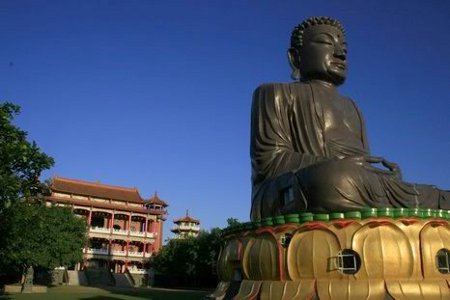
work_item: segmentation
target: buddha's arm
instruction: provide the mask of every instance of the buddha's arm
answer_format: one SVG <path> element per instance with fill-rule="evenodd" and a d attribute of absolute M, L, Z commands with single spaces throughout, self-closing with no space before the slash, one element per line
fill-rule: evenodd
<path fill-rule="evenodd" d="M 358 116 L 360 122 L 361 134 L 361 138 L 364 148 L 368 155 L 360 159 L 361 163 L 363 160 L 366 164 L 366 168 L 370 168 L 371 171 L 374 171 L 387 174 L 396 176 L 398 179 L 402 179 L 401 169 L 397 164 L 389 161 L 382 157 L 370 156 L 369 146 L 366 132 L 366 128 L 365 124 L 364 119 L 361 112 L 353 100 L 350 100 L 354 106 Z M 379 169 L 370 164 L 377 164 L 381 163 L 384 167 L 388 169 L 388 171 Z M 355 159 L 358 160 L 358 158 Z"/>
<path fill-rule="evenodd" d="M 263 85 L 256 90 L 253 97 L 251 124 L 251 155 L 254 181 L 258 182 L 268 178 L 278 177 L 283 174 L 295 171 L 327 158 L 309 153 L 301 153 L 293 149 L 293 141 L 287 109 L 287 99 L 288 95 L 284 95 L 281 87 L 274 85 Z"/>

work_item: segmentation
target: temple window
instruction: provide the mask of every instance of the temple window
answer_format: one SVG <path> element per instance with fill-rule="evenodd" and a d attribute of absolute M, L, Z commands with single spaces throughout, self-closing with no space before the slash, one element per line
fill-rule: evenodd
<path fill-rule="evenodd" d="M 100 216 L 93 216 L 91 222 L 91 226 L 96 227 L 103 227 L 104 225 L 104 218 Z"/>
<path fill-rule="evenodd" d="M 436 255 L 436 266 L 440 273 L 445 274 L 449 274 L 450 272 L 450 252 L 448 249 L 444 248 L 443 248 L 439 250 Z"/>
<path fill-rule="evenodd" d="M 353 274 L 357 273 L 361 266 L 361 259 L 358 253 L 350 249 L 345 249 L 341 251 L 340 251 L 337 256 L 337 261 L 338 269 L 341 273 L 346 274 Z"/>
<path fill-rule="evenodd" d="M 287 248 L 289 245 L 292 238 L 292 234 L 287 233 L 285 234 L 281 237 L 281 245 L 285 248 Z"/>

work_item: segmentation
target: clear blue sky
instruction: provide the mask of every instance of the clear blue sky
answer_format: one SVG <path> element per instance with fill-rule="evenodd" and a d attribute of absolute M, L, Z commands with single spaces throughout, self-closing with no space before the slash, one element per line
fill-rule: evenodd
<path fill-rule="evenodd" d="M 249 218 L 250 196 L 249 119 L 252 92 L 262 82 L 288 82 L 290 73 L 286 58 L 290 32 L 297 23 L 313 15 L 335 16 L 346 28 L 349 47 L 349 77 L 340 91 L 356 100 L 365 116 L 372 153 L 399 163 L 407 181 L 433 184 L 450 190 L 450 34 L 450 0 L 412 1 L 242 1 L 42 1 L 0 0 L 0 101 L 11 101 L 22 106 L 22 113 L 15 122 L 47 153 L 55 158 L 56 166 L 44 174 L 43 179 L 56 175 L 116 185 L 137 187 L 143 197 L 150 197 L 155 191 L 170 204 L 167 229 L 173 219 L 184 215 L 187 208 L 192 216 L 200 219 L 204 228 L 226 225 L 226 219 L 232 216 L 246 222 Z"/>

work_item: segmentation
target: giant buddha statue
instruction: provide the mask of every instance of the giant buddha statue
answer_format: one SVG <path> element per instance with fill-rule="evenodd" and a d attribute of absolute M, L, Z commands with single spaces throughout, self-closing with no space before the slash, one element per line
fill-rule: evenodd
<path fill-rule="evenodd" d="M 399 168 L 396 164 L 370 154 L 363 117 L 354 101 L 340 94 L 337 87 L 345 82 L 347 67 L 347 46 L 343 26 L 336 20 L 325 17 L 312 17 L 293 29 L 288 56 L 295 82 L 264 84 L 257 88 L 253 97 L 251 125 L 252 197 L 251 219 L 256 220 L 267 217 L 304 211 L 317 213 L 354 211 L 369 208 L 392 207 L 450 209 L 450 193 L 432 186 L 404 182 Z"/>

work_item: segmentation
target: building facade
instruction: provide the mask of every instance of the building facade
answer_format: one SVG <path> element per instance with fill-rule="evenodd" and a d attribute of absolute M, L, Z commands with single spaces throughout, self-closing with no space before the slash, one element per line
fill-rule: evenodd
<path fill-rule="evenodd" d="M 176 219 L 173 221 L 175 225 L 172 227 L 171 231 L 175 234 L 174 238 L 176 239 L 180 239 L 188 237 L 194 237 L 198 236 L 200 229 L 200 220 L 190 217 L 187 210 L 186 215 L 186 216 L 182 218 Z"/>
<path fill-rule="evenodd" d="M 163 238 L 163 225 L 167 211 L 165 207 L 169 206 L 155 194 L 149 199 L 143 199 L 136 188 L 121 187 L 59 177 L 54 177 L 50 185 L 51 194 L 46 199 L 47 205 L 70 206 L 75 215 L 85 219 L 88 228 L 89 242 L 83 250 L 83 261 L 74 266 L 74 270 L 83 270 L 87 267 L 92 268 L 106 268 L 114 273 L 123 273 L 127 271 L 133 274 L 143 274 L 147 272 L 149 258 L 161 249 Z"/>

